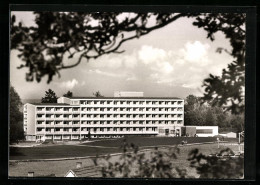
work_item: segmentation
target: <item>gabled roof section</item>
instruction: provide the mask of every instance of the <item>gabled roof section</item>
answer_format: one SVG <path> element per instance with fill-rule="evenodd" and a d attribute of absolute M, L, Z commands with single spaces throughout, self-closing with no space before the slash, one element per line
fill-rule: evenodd
<path fill-rule="evenodd" d="M 82 167 L 73 169 L 71 169 L 66 173 L 65 177 L 70 173 L 71 173 L 76 177 L 102 177 L 101 167 L 97 166 L 86 166 Z"/>

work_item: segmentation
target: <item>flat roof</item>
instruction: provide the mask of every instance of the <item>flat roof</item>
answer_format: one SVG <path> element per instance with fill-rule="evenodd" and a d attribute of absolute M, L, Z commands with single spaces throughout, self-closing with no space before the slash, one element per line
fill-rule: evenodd
<path fill-rule="evenodd" d="M 176 97 L 71 97 L 68 99 L 174 99 L 183 100 L 183 99 Z"/>
<path fill-rule="evenodd" d="M 69 104 L 63 103 L 27 103 L 29 104 L 41 106 L 41 105 L 44 106 L 48 105 L 55 106 L 53 105 L 60 106 L 58 105 L 67 106 L 74 106 Z"/>

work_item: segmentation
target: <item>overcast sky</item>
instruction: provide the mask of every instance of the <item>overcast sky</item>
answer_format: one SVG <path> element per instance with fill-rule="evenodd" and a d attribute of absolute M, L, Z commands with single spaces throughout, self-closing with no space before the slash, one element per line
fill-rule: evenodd
<path fill-rule="evenodd" d="M 46 90 L 50 88 L 55 91 L 58 96 L 60 96 L 69 90 L 72 91 L 74 96 L 92 96 L 93 92 L 100 91 L 103 96 L 113 96 L 114 91 L 140 91 L 144 92 L 144 96 L 177 97 L 184 98 L 191 94 L 201 96 L 203 93 L 201 86 L 204 79 L 211 73 L 215 75 L 220 75 L 223 68 L 226 68 L 228 64 L 232 62 L 232 57 L 225 53 L 220 54 L 215 52 L 218 47 L 223 47 L 232 50 L 229 41 L 220 33 L 216 34 L 216 40 L 212 42 L 206 38 L 207 34 L 203 29 L 199 29 L 192 25 L 192 19 L 182 18 L 164 27 L 138 39 L 128 41 L 122 45 L 122 50 L 126 51 L 121 54 L 110 54 L 88 62 L 84 60 L 77 67 L 61 71 L 61 78 L 55 76 L 50 84 L 47 84 L 47 77 L 42 79 L 41 83 L 33 82 L 27 82 L 25 79 L 25 74 L 29 69 L 16 69 L 22 62 L 17 56 L 18 51 L 14 50 L 11 51 L 10 66 L 10 78 L 11 82 L 22 99 L 39 99 L 44 96 Z M 26 25 L 33 25 L 34 15 L 30 12 L 15 12 L 17 21 L 21 20 Z M 75 56 L 72 60 L 76 60 Z"/>

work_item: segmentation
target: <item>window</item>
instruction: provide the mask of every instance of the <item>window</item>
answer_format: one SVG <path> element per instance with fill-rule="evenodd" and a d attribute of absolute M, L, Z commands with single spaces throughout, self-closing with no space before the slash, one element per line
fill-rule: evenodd
<path fill-rule="evenodd" d="M 107 128 L 107 131 L 110 131 L 110 128 Z"/>
<path fill-rule="evenodd" d="M 134 126 L 133 131 L 136 131 L 136 128 Z"/>
<path fill-rule="evenodd" d="M 55 128 L 55 132 L 59 132 L 60 130 L 60 128 Z"/>
<path fill-rule="evenodd" d="M 123 131 L 123 128 L 120 128 L 120 131 Z"/>
<path fill-rule="evenodd" d="M 196 132 L 198 134 L 212 134 L 213 133 L 213 129 L 197 129 Z"/>

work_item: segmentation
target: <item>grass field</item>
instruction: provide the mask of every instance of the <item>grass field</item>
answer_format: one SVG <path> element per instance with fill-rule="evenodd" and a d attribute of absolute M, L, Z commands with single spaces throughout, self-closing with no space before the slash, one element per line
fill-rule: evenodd
<path fill-rule="evenodd" d="M 196 143 L 211 142 L 215 142 L 217 138 L 213 137 L 141 137 L 133 136 L 131 137 L 127 137 L 125 138 L 127 143 L 134 143 L 134 144 L 139 146 L 140 147 L 153 146 L 168 145 L 172 145 L 181 144 L 182 141 L 187 141 L 187 143 Z M 124 138 L 119 138 L 121 139 L 102 140 L 88 143 L 84 143 L 83 145 L 92 146 L 96 146 L 115 147 L 122 146 L 124 141 Z M 231 142 L 235 142 L 238 140 L 236 139 L 227 138 L 224 140 Z"/>
<path fill-rule="evenodd" d="M 43 176 L 47 175 L 54 174 L 58 177 L 63 177 L 68 170 L 76 167 L 76 162 L 81 161 L 84 166 L 88 166 L 93 165 L 93 161 L 90 157 L 86 159 L 63 160 L 59 161 L 46 161 L 16 162 L 10 162 L 9 169 L 9 176 L 14 177 L 22 177 L 27 176 L 28 171 L 33 171 L 35 174 L 35 176 Z M 220 148 L 217 147 L 217 144 L 204 144 L 202 145 L 184 146 L 180 147 L 180 154 L 178 155 L 178 159 L 174 161 L 175 165 L 182 168 L 187 169 L 190 176 L 199 177 L 195 169 L 189 167 L 189 161 L 187 161 L 188 154 L 193 148 L 198 148 L 201 153 L 206 154 L 216 153 L 222 149 L 227 148 L 227 146 L 220 145 Z M 111 162 L 119 161 L 119 156 L 111 156 Z M 232 145 L 228 147 L 235 151 L 237 150 L 237 146 Z M 69 151 L 66 152 L 72 152 L 76 148 L 71 149 L 67 148 Z M 77 149 L 82 150 L 81 146 L 75 146 Z M 48 147 L 54 151 L 54 147 Z M 42 149 L 47 149 L 46 147 L 42 147 Z M 74 151 L 75 155 L 78 152 Z M 91 149 L 88 146 L 87 149 Z M 84 145 L 83 149 L 85 149 Z M 70 147 L 72 146 L 67 146 Z"/>
<path fill-rule="evenodd" d="M 78 145 L 52 145 L 50 146 L 46 145 L 31 147 L 10 147 L 10 160 L 24 160 L 45 159 L 62 158 L 77 157 L 94 156 L 98 155 L 115 153 L 121 152 L 120 146 L 122 146 L 124 141 L 123 137 L 118 139 L 104 140 L 96 141 L 85 143 Z M 156 146 L 167 146 L 165 145 L 172 146 L 180 143 L 184 140 L 188 143 L 195 143 L 212 142 L 216 141 L 216 138 L 208 137 L 201 138 L 199 137 L 184 137 L 186 138 L 178 137 L 138 137 L 130 137 L 126 138 L 127 143 L 133 143 L 138 146 L 142 148 L 146 148 Z"/>

